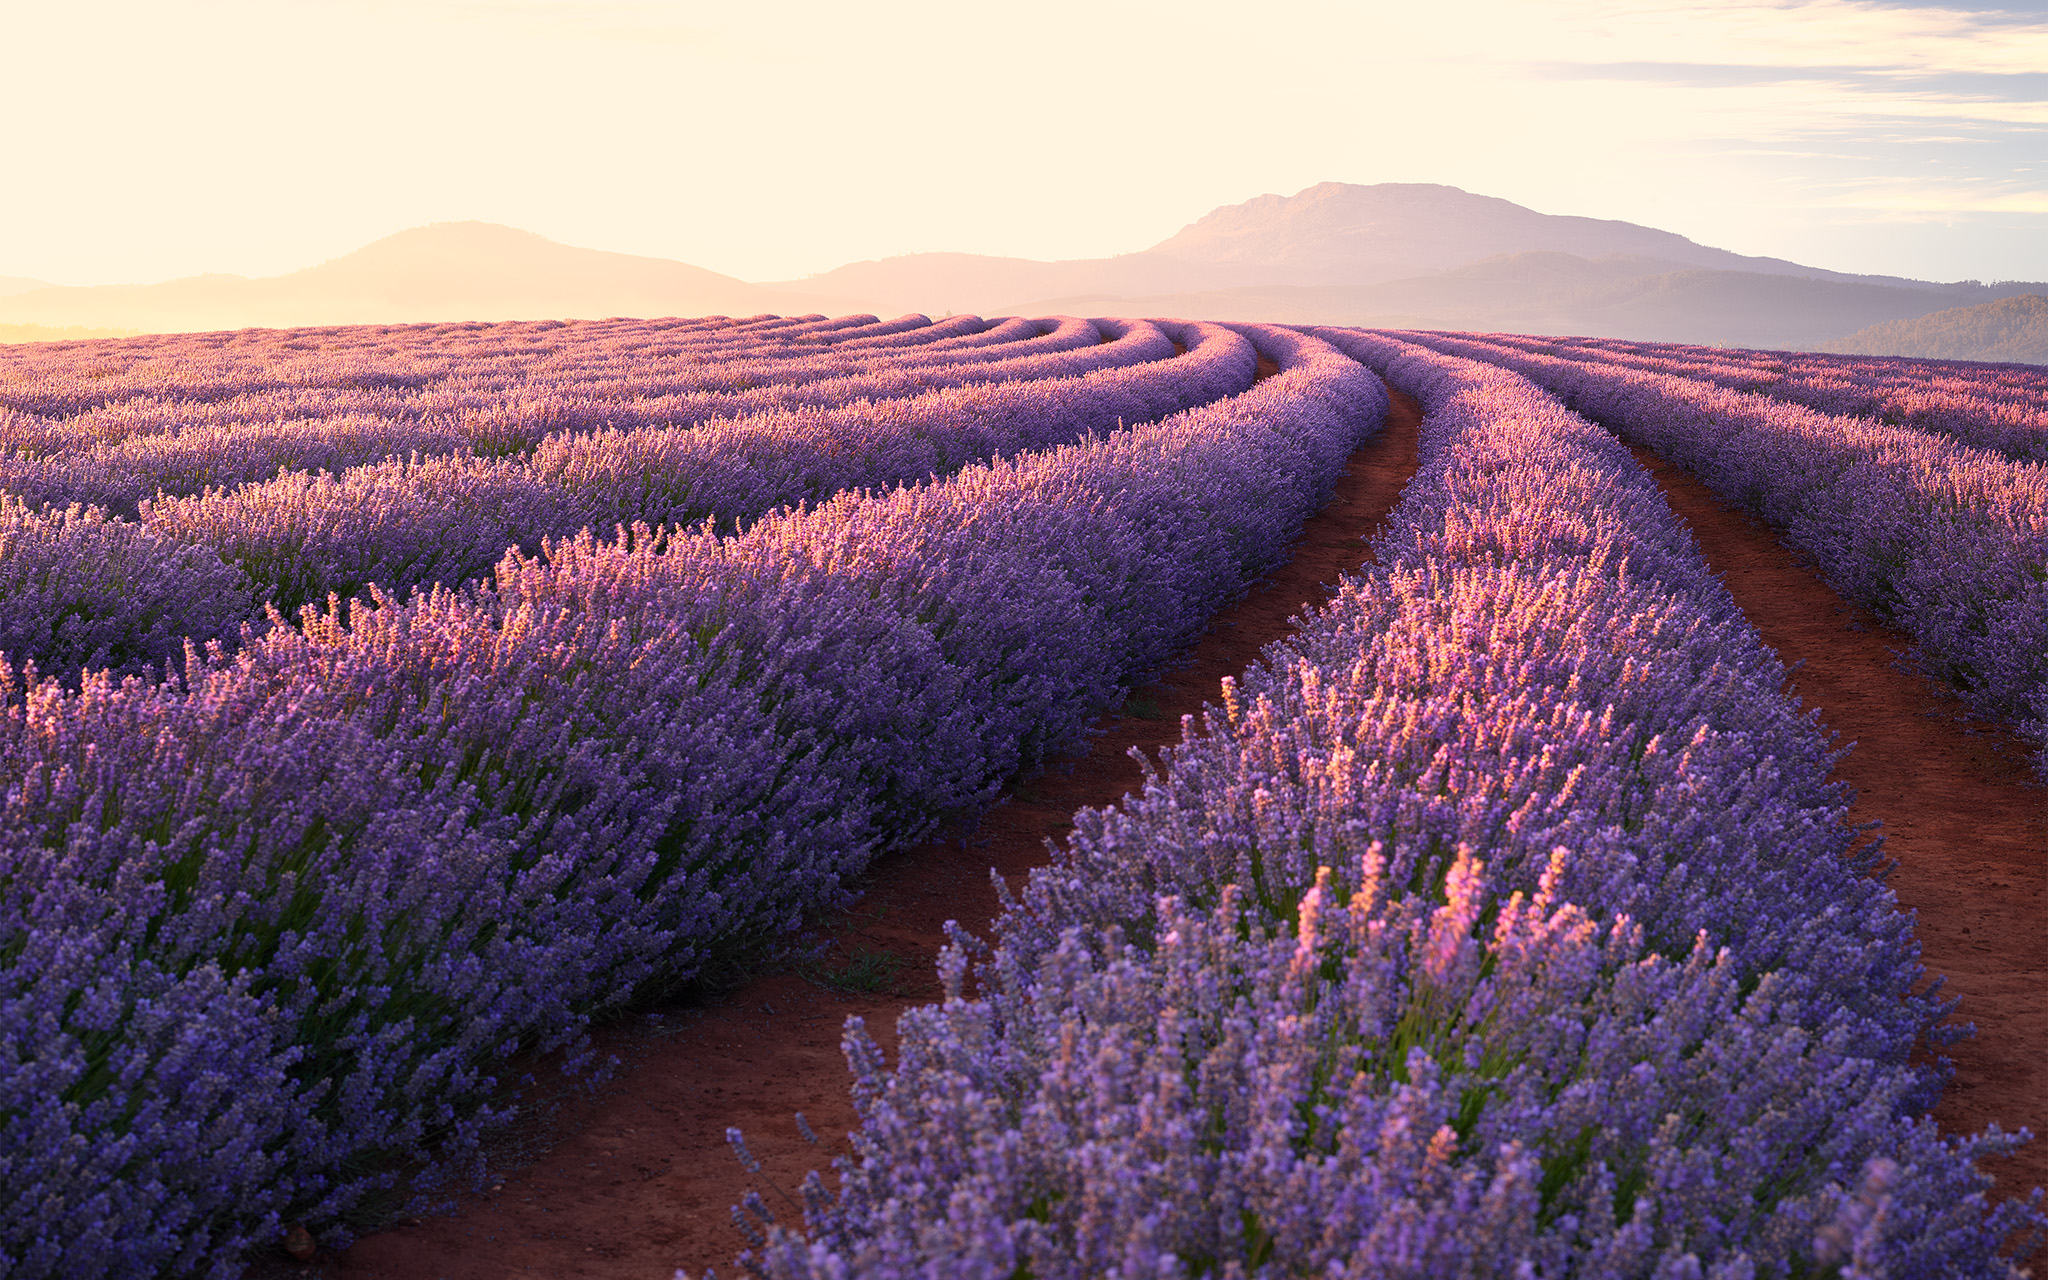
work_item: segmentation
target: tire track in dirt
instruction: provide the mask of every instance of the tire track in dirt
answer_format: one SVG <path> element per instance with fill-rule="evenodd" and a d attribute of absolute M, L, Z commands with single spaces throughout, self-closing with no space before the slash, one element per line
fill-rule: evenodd
<path fill-rule="evenodd" d="M 2010 1158 L 1986 1162 L 2000 1196 L 2020 1195 L 2048 1181 L 2048 928 L 2048 792 L 2032 782 L 2025 744 L 2004 729 L 1965 718 L 1955 697 L 1901 666 L 1897 654 L 1912 651 L 1912 639 L 1846 602 L 1763 525 L 1725 505 L 1691 474 L 1639 448 L 1634 455 L 1654 476 L 1751 622 L 1794 672 L 1789 686 L 1851 750 L 1833 774 L 1855 788 L 1853 818 L 1881 822 L 1886 854 L 1898 863 L 1888 880 L 1903 906 L 1917 913 L 1916 930 L 1927 969 L 1947 979 L 1943 994 L 1962 997 L 1958 1017 L 1976 1024 L 1977 1034 L 1947 1049 L 1957 1071 L 1934 1114 L 1946 1131 L 1972 1134 L 1994 1121 L 2008 1132 L 2027 1127 L 2040 1137 Z"/>
<path fill-rule="evenodd" d="M 505 1280 L 509 1277 L 628 1277 L 669 1280 L 676 1268 L 727 1270 L 743 1243 L 728 1209 L 755 1190 L 787 1221 L 799 1220 L 788 1202 L 809 1169 L 826 1174 L 855 1122 L 839 1035 L 846 1016 L 858 1014 L 892 1053 L 896 1015 L 940 995 L 933 970 L 948 918 L 978 929 L 996 913 L 990 866 L 1014 881 L 1045 860 L 1045 841 L 1063 835 L 1076 808 L 1112 804 L 1141 780 L 1129 748 L 1152 752 L 1180 741 L 1180 720 L 1216 697 L 1220 679 L 1250 666 L 1304 608 L 1321 604 L 1342 575 L 1368 561 L 1367 546 L 1415 469 L 1420 408 L 1396 392 L 1386 428 L 1352 456 L 1329 504 L 1308 522 L 1289 559 L 1243 601 L 1222 612 L 1177 669 L 1131 696 L 1128 715 L 1106 717 L 1087 755 L 1056 763 L 985 817 L 964 851 L 958 842 L 936 842 L 887 858 L 875 867 L 863 899 L 835 926 L 831 969 L 883 978 L 887 955 L 901 963 L 882 991 L 833 990 L 792 972 L 764 977 L 700 1008 L 667 1010 L 599 1034 L 600 1049 L 627 1062 L 597 1097 L 566 1103 L 552 1125 L 546 1153 L 486 1195 L 465 1197 L 457 1212 L 366 1237 L 345 1253 L 298 1267 L 278 1260 L 265 1273 L 372 1280 Z M 728 1125 L 741 1127 L 764 1173 L 758 1179 L 742 1168 L 724 1139 Z M 801 1140 L 792 1117 L 801 1110 L 825 1143 L 815 1148 Z"/>

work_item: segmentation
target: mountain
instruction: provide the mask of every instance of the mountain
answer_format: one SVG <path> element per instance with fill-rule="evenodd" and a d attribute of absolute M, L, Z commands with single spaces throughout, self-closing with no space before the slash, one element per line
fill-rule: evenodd
<path fill-rule="evenodd" d="M 52 287 L 48 282 L 26 278 L 0 276 L 0 298 Z"/>
<path fill-rule="evenodd" d="M 1374 283 L 1464 267 L 1488 259 L 1531 253 L 1558 253 L 1585 259 L 1633 258 L 1695 268 L 1852 279 L 1777 259 L 1749 257 L 1700 245 L 1677 234 L 1620 221 L 1542 214 L 1508 201 L 1437 184 L 1381 184 L 1369 186 L 1325 182 L 1290 197 L 1268 195 L 1214 211 L 1149 250 L 1150 254 L 1204 262 L 1265 267 L 1272 283 L 1335 285 Z"/>
<path fill-rule="evenodd" d="M 1273 194 L 1217 209 L 1147 250 L 1111 258 L 1049 262 L 958 254 L 922 254 L 858 263 L 782 286 L 872 300 L 883 310 L 1012 312 L 1031 309 L 1050 300 L 1189 297 L 1224 291 L 1368 286 L 1460 269 L 1494 258 L 1531 253 L 1565 254 L 1585 259 L 1630 258 L 1668 270 L 1690 267 L 1857 280 L 1775 259 L 1752 258 L 1699 245 L 1679 235 L 1623 222 L 1541 214 L 1504 200 L 1433 184 L 1353 185 L 1325 182 L 1287 198 Z"/>
<path fill-rule="evenodd" d="M 790 313 L 852 310 L 845 300 L 767 289 L 680 262 L 568 247 L 529 232 L 483 222 L 454 222 L 402 231 L 337 259 L 287 275 L 254 279 L 231 275 L 205 275 L 158 284 L 41 288 L 0 297 L 0 323 L 131 328 L 152 331 L 207 330 L 261 326 L 676 315 Z"/>
<path fill-rule="evenodd" d="M 34 287 L 10 294 L 0 280 L 0 323 L 159 330 L 413 321 L 828 312 L 1141 315 L 1589 335 L 1806 349 L 1879 325 L 2026 293 L 2048 293 L 2048 284 L 1950 284 L 1835 272 L 1705 246 L 1674 233 L 1625 222 L 1548 214 L 1444 185 L 1323 183 L 1290 196 L 1268 195 L 1213 211 L 1149 248 L 1115 257 L 1053 262 L 952 253 L 921 254 L 855 263 L 799 281 L 755 285 L 682 263 L 564 246 L 524 231 L 477 222 L 439 224 L 405 231 L 322 265 L 279 277 L 204 276 L 149 286 Z"/>
<path fill-rule="evenodd" d="M 1098 314 L 1119 309 L 1135 314 L 1340 325 L 1587 335 L 1801 350 L 1874 323 L 1914 317 L 1956 302 L 1976 302 L 1996 292 L 1982 285 L 1888 284 L 1868 278 L 1703 269 L 1662 260 L 1619 256 L 1591 260 L 1554 250 L 1506 255 L 1441 272 L 1351 286 L 1273 285 L 1129 298 L 1089 294 L 1042 300 L 1022 311 Z"/>
<path fill-rule="evenodd" d="M 2018 362 L 2048 365 L 2048 295 L 2026 294 L 1872 326 L 1822 346 L 1823 350 L 1843 353 L 2002 362 Z"/>
<path fill-rule="evenodd" d="M 2025 290 L 2032 286 L 1947 285 L 1895 277 L 1841 273 L 1709 247 L 1673 233 L 1620 221 L 1542 214 L 1507 201 L 1437 184 L 1323 184 L 1290 196 L 1268 195 L 1213 211 L 1147 250 L 1118 257 L 1050 263 L 954 254 L 923 254 L 859 263 L 785 285 L 863 300 L 874 311 L 1176 315 L 1197 318 L 1580 334 L 1770 347 L 1809 347 L 1867 326 Z"/>

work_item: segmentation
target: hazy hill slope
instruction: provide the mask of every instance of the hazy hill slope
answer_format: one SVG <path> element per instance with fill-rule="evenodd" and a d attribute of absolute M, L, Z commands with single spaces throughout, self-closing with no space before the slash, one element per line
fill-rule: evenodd
<path fill-rule="evenodd" d="M 1560 255 L 1586 262 L 1627 259 L 1653 275 L 1692 269 L 1801 277 L 1936 293 L 1945 287 L 1893 277 L 1852 276 L 1703 246 L 1674 233 L 1620 221 L 1543 214 L 1514 203 L 1438 184 L 1321 184 L 1290 196 L 1268 195 L 1215 210 L 1143 252 L 1109 258 L 1046 262 L 955 254 L 919 254 L 853 264 L 784 286 L 870 300 L 891 310 L 1013 312 L 1053 298 L 1142 299 L 1291 286 L 1322 288 L 1376 285 L 1457 271 L 1491 260 L 1530 254 Z M 1835 328 L 1839 334 L 1871 321 Z"/>
<path fill-rule="evenodd" d="M 1543 214 L 1508 201 L 1438 184 L 1387 183 L 1368 186 L 1325 182 L 1288 197 L 1269 195 L 1212 212 L 1147 252 L 1209 263 L 1261 264 L 1289 283 L 1332 285 L 1366 283 L 1458 268 L 1501 256 L 1549 251 L 1585 259 L 1628 257 L 1683 266 L 1762 273 L 1848 278 L 1778 259 L 1749 257 L 1701 245 L 1674 233 L 1621 221 Z"/>
<path fill-rule="evenodd" d="M 853 264 L 797 284 L 837 296 L 862 299 L 875 311 L 1168 314 L 1202 318 L 1564 333 L 1776 347 L 1808 347 L 1880 323 L 2023 291 L 2027 286 L 1946 285 L 1894 277 L 1843 274 L 1704 246 L 1674 233 L 1620 221 L 1542 214 L 1514 203 L 1441 185 L 1324 183 L 1290 196 L 1269 195 L 1217 209 L 1145 251 L 1109 258 L 1049 263 L 954 254 L 924 254 Z"/>
<path fill-rule="evenodd" d="M 2026 294 L 1971 306 L 1948 309 L 1908 319 L 1874 325 L 1825 345 L 1822 349 L 1841 353 L 2048 364 L 2048 296 Z"/>
<path fill-rule="evenodd" d="M 1359 285 L 1271 285 L 1124 299 L 1100 294 L 1037 299 L 1020 310 L 1094 314 L 1122 307 L 1141 314 L 1173 314 L 1191 318 L 1587 335 L 1770 348 L 1809 348 L 1877 322 L 1917 316 L 1943 305 L 1983 297 L 1984 286 L 1906 287 L 1853 278 L 1822 278 L 1697 268 L 1655 259 L 1616 257 L 1591 260 L 1556 251 L 1503 256 L 1448 271 Z"/>
<path fill-rule="evenodd" d="M 958 253 L 927 253 L 850 264 L 802 281 L 755 285 L 677 261 L 573 248 L 512 228 L 476 222 L 438 224 L 399 233 L 317 267 L 278 277 L 205 276 L 148 286 L 6 289 L 39 282 L 0 280 L 0 323 L 152 331 L 351 323 L 724 314 L 1111 314 L 1596 335 L 1765 347 L 1814 347 L 1877 325 L 2026 293 L 2048 293 L 2048 285 L 1938 284 L 1892 277 L 1847 275 L 1705 246 L 1671 232 L 1619 221 L 1548 214 L 1444 185 L 1322 183 L 1290 196 L 1268 195 L 1212 211 L 1146 250 L 1106 258 L 1049 262 Z"/>
<path fill-rule="evenodd" d="M 770 290 L 680 262 L 569 247 L 530 233 L 484 222 L 441 223 L 397 233 L 337 259 L 288 275 L 252 279 L 229 275 L 208 275 L 150 285 L 44 288 L 0 298 L 0 323 L 112 327 L 165 331 L 328 324 L 761 313 L 852 310 L 842 301 Z"/>

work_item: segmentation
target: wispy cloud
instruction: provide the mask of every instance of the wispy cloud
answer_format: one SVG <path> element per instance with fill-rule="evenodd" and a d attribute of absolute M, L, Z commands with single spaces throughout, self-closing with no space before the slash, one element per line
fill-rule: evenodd
<path fill-rule="evenodd" d="M 1570 7 L 1568 56 L 1527 63 L 1533 78 L 1631 88 L 1673 133 L 1674 146 L 1814 165 L 1812 173 L 1782 175 L 1821 207 L 1868 200 L 1873 184 L 1888 191 L 1872 210 L 2036 211 L 2034 198 L 2016 190 L 2015 173 L 2048 154 L 2048 4 L 2024 8 L 1877 3 L 1872 0 L 1806 0 L 1802 3 L 1688 3 L 1669 7 L 1591 0 Z"/>
<path fill-rule="evenodd" d="M 1881 5 L 1870 0 L 1806 0 L 1798 3 L 1702 2 L 1652 6 L 1591 0 L 1583 10 L 1597 27 L 1576 44 L 1581 62 L 1606 63 L 1641 60 L 1716 65 L 2033 74 L 2048 65 L 2048 13 L 2030 14 L 1992 8 Z"/>

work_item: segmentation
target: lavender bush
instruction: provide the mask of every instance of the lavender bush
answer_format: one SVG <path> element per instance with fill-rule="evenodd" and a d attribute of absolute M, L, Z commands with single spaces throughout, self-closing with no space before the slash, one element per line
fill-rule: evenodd
<path fill-rule="evenodd" d="M 2028 1201 L 1989 1211 L 1974 1160 L 2004 1138 L 1944 1139 L 1924 1116 L 1940 1076 L 1910 1056 L 1947 1040 L 1904 915 L 1853 842 L 1826 743 L 1779 690 L 1784 672 L 1712 576 L 1649 478 L 1612 439 L 1509 374 L 1367 335 L 1327 334 L 1426 403 L 1423 462 L 1369 568 L 1244 679 L 1124 805 L 1077 814 L 1073 841 L 1005 907 L 993 951 L 962 933 L 942 964 L 947 1000 L 906 1014 L 893 1068 L 856 1022 L 846 1040 L 862 1122 L 836 1198 L 811 1180 L 805 1233 L 789 1231 L 756 1199 L 757 1248 L 742 1263 L 765 1276 L 2010 1276 L 2009 1235 L 2044 1223 Z"/>
<path fill-rule="evenodd" d="M 74 683 L 81 669 L 109 669 L 116 675 L 159 673 L 182 658 L 186 644 L 233 637 L 254 608 L 246 577 L 210 551 L 110 517 L 98 508 L 33 511 L 0 494 L 0 655 Z"/>
<path fill-rule="evenodd" d="M 1913 634 L 1928 671 L 1954 685 L 1981 714 L 2009 722 L 2043 747 L 2036 766 L 2048 771 L 2048 470 L 1917 431 L 1853 417 L 1830 418 L 1803 408 L 1676 377 L 1572 362 L 1444 335 L 1419 335 L 1420 342 L 1502 363 L 1543 383 L 1582 411 L 1691 470 L 1717 493 L 1785 531 L 1788 543 L 1815 561 L 1834 588 Z"/>
<path fill-rule="evenodd" d="M 144 503 L 141 523 L 167 537 L 204 547 L 245 570 L 287 616 L 332 594 L 353 597 L 374 583 L 395 594 L 433 583 L 459 584 L 485 574 L 508 545 L 536 549 L 542 539 L 633 524 L 692 526 L 710 520 L 725 531 L 777 507 L 820 501 L 842 490 L 895 485 L 955 472 L 970 462 L 1039 449 L 1162 417 L 1249 387 L 1257 359 L 1242 338 L 1218 326 L 1200 325 L 1187 332 L 1196 341 L 1186 357 L 1071 376 L 961 387 L 908 398 L 781 413 L 689 428 L 643 428 L 552 437 L 526 459 L 485 460 L 459 456 L 394 461 L 333 476 L 297 474 L 221 492 Z"/>
<path fill-rule="evenodd" d="M 677 325 L 444 326 L 401 348 L 407 358 L 364 366 L 357 352 L 376 329 L 333 330 L 338 343 L 315 343 L 307 330 L 258 335 L 257 352 L 195 368 L 191 349 L 218 335 L 185 335 L 138 341 L 146 352 L 168 344 L 181 358 L 142 359 L 126 377 L 70 359 L 32 381 L 0 365 L 0 435 L 0 484 L 33 505 L 91 503 L 130 517 L 152 494 L 186 495 L 270 479 L 282 470 L 334 470 L 394 458 L 468 450 L 488 456 L 523 454 L 549 435 L 619 426 L 683 426 L 724 418 L 906 395 L 974 382 L 1067 375 L 1170 354 L 1168 341 L 1148 323 L 1105 322 L 1108 337 L 1086 320 L 1014 332 L 1002 346 L 951 349 L 984 321 L 969 317 L 935 326 L 916 315 L 886 324 L 750 325 L 702 333 Z M 104 359 L 133 352 L 125 340 L 87 348 Z"/>
<path fill-rule="evenodd" d="M 1854 415 L 1949 436 L 1964 444 L 1991 449 L 2018 461 L 2048 462 L 2048 375 L 2039 366 L 1922 359 L 1719 349 L 1607 339 L 1535 339 L 1491 334 L 1489 340 L 1532 352 L 1710 381 L 1733 390 L 1759 392 L 1831 415 Z"/>
<path fill-rule="evenodd" d="M 78 692 L 9 675 L 0 722 L 0 990 L 11 1053 L 0 1077 L 0 1178 L 12 1195 L 0 1213 L 0 1260 L 23 1275 L 233 1274 L 242 1247 L 302 1219 L 333 1244 L 347 1239 L 347 1212 L 408 1159 L 449 1177 L 476 1169 L 476 1140 L 511 1106 L 503 1065 L 521 1049 L 576 1049 L 592 1014 L 774 948 L 810 912 L 837 902 L 869 858 L 984 804 L 1005 775 L 1076 739 L 1093 716 L 1276 559 L 1385 408 L 1375 380 L 1323 343 L 1281 330 L 1249 329 L 1247 339 L 1284 371 L 1242 395 L 1098 440 L 968 467 L 955 477 L 769 517 L 741 534 L 635 530 L 507 554 L 489 584 L 340 603 L 188 663 L 161 684 L 86 672 Z M 106 1177 L 140 1188 L 95 1202 Z"/>
<path fill-rule="evenodd" d="M 431 582 L 458 584 L 484 575 L 509 545 L 536 551 L 543 538 L 636 523 L 734 523 L 782 504 L 821 499 L 844 487 L 899 483 L 956 469 L 967 461 L 1051 444 L 1161 415 L 1249 386 L 1254 358 L 1241 339 L 1212 325 L 1173 329 L 1195 346 L 1183 360 L 1098 369 L 1106 361 L 1168 355 L 1176 340 L 1149 323 L 1060 321 L 1019 322 L 1006 343 L 919 358 L 914 383 L 971 380 L 954 389 L 830 409 L 787 411 L 694 429 L 654 428 L 550 436 L 536 455 L 531 434 L 507 457 L 474 456 L 480 441 L 572 421 L 501 386 L 493 422 L 447 402 L 394 408 L 392 420 L 354 414 L 288 423 L 196 426 L 39 455 L 19 451 L 0 460 L 19 493 L 33 500 L 76 491 L 116 493 L 132 504 L 144 483 L 159 486 L 156 500 L 142 499 L 147 535 L 101 520 L 111 536 L 142 545 L 192 544 L 194 561 L 220 556 L 254 582 L 258 596 L 286 614 L 379 584 L 395 595 Z M 94 646 L 0 631 L 7 651 L 69 681 L 88 663 L 112 663 L 120 674 L 175 663 L 184 639 L 233 641 L 241 621 L 263 621 L 247 598 L 223 614 L 208 574 L 168 575 L 134 593 L 89 588 L 111 572 L 99 563 L 45 566 L 25 550 L 15 571 L 75 580 L 76 590 L 99 590 L 91 603 L 50 600 L 46 591 L 20 595 L 20 626 L 78 626 L 81 612 L 115 645 L 101 658 Z M 279 458 L 332 463 L 408 444 L 427 453 L 341 473 L 286 473 L 264 483 L 227 483 L 254 471 L 274 472 Z M 743 365 L 765 377 L 806 378 L 816 355 L 785 359 L 774 369 L 742 344 L 703 369 Z M 822 338 L 883 328 L 897 343 L 943 327 L 894 324 L 826 330 Z M 249 391 L 170 403 L 247 410 Z M 1052 381 L 971 382 L 1094 368 L 1095 373 Z M 71 537 L 36 553 L 101 557 Z M 560 404 L 568 372 L 550 365 L 547 395 Z M 133 657 L 114 631 L 151 637 Z M 215 482 L 224 486 L 181 499 L 163 492 Z M 952 338 L 979 337 L 978 322 L 951 324 Z M 778 329 L 784 349 L 814 325 Z M 432 385 L 444 390 L 469 378 L 452 375 Z M 61 477 L 53 490 L 35 478 Z"/>

